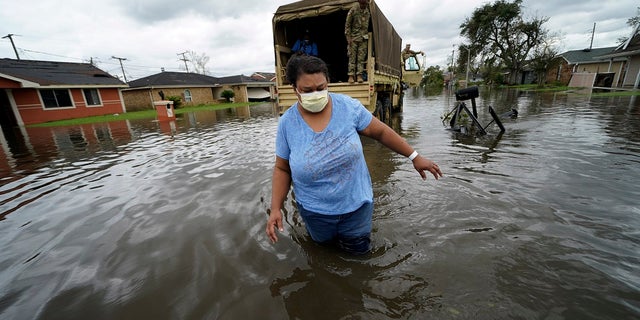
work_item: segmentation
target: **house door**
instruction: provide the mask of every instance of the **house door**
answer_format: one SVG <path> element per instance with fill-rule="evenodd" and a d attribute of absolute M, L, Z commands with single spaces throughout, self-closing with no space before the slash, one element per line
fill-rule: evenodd
<path fill-rule="evenodd" d="M 17 121 L 10 103 L 7 93 L 5 89 L 0 89 L 0 125 L 3 130 L 8 130 L 18 125 Z"/>
<path fill-rule="evenodd" d="M 18 154 L 27 150 L 25 140 L 18 124 L 16 116 L 15 116 L 9 100 L 7 90 L 3 89 L 0 89 L 0 116 L 1 138 L 4 138 L 3 144 L 9 145 L 9 152 L 13 154 Z"/>

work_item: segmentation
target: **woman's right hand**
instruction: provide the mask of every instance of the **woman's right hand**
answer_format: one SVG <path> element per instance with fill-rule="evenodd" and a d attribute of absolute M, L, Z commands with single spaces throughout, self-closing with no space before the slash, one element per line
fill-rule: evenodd
<path fill-rule="evenodd" d="M 282 214 L 280 210 L 271 210 L 267 223 L 266 232 L 270 240 L 274 243 L 278 241 L 276 229 L 280 232 L 284 232 L 282 221 Z"/>

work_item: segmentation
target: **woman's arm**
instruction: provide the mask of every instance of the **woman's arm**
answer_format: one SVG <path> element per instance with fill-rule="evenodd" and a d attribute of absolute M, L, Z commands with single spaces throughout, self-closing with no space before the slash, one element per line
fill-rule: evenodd
<path fill-rule="evenodd" d="M 278 240 L 276 231 L 276 227 L 281 232 L 283 231 L 282 214 L 281 210 L 285 199 L 289 191 L 291 184 L 291 174 L 289 162 L 286 160 L 276 156 L 276 158 L 272 180 L 272 187 L 271 210 L 267 223 L 266 232 L 270 240 L 274 243 Z"/>
<path fill-rule="evenodd" d="M 415 150 L 399 135 L 392 129 L 378 119 L 374 117 L 366 128 L 359 133 L 361 134 L 370 137 L 378 141 L 393 151 L 407 157 L 411 155 Z M 424 180 L 426 177 L 425 170 L 430 171 L 436 180 L 443 175 L 437 164 L 427 158 L 417 155 L 412 161 L 415 168 Z"/>

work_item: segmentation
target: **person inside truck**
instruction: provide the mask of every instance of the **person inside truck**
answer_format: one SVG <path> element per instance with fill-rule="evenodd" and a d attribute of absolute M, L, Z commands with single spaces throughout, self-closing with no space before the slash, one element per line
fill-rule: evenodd
<path fill-rule="evenodd" d="M 278 239 L 277 232 L 283 232 L 283 219 L 281 209 L 292 185 L 296 205 L 310 236 L 316 243 L 334 246 L 351 254 L 359 255 L 370 252 L 370 239 L 374 206 L 371 178 L 364 156 L 360 135 L 375 139 L 390 149 L 408 158 L 422 178 L 426 180 L 428 171 L 437 179 L 443 175 L 436 163 L 420 155 L 395 131 L 372 115 L 358 100 L 342 94 L 328 92 L 329 81 L 327 64 L 322 60 L 314 56 L 301 55 L 292 57 L 287 64 L 287 79 L 292 85 L 298 99 L 280 118 L 276 135 L 275 150 L 275 163 L 272 179 L 272 193 L 270 211 L 266 227 L 266 235 L 274 244 Z"/>
<path fill-rule="evenodd" d="M 291 50 L 296 54 L 304 54 L 318 57 L 318 51 L 317 44 L 311 40 L 309 30 L 306 30 L 304 34 L 302 39 L 298 39 L 294 44 Z"/>
<path fill-rule="evenodd" d="M 366 67 L 368 46 L 368 33 L 370 14 L 368 0 L 358 0 L 356 4 L 350 9 L 347 15 L 345 25 L 345 36 L 347 41 L 348 65 L 348 83 L 354 83 L 354 76 L 357 82 L 362 83 L 364 79 L 362 75 Z"/>
<path fill-rule="evenodd" d="M 403 49 L 401 53 L 405 70 L 410 71 L 418 71 L 420 68 L 418 64 L 416 55 L 419 54 L 424 55 L 424 51 L 415 51 L 411 50 L 411 46 L 410 44 L 406 44 L 405 48 Z"/>

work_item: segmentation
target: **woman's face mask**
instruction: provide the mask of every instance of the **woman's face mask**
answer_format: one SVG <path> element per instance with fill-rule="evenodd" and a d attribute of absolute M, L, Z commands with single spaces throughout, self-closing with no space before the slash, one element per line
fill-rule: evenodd
<path fill-rule="evenodd" d="M 326 106 L 328 102 L 328 89 L 320 91 L 316 91 L 308 93 L 301 93 L 296 90 L 300 97 L 300 103 L 302 107 L 306 110 L 312 113 L 317 113 L 323 110 Z"/>

